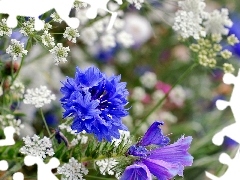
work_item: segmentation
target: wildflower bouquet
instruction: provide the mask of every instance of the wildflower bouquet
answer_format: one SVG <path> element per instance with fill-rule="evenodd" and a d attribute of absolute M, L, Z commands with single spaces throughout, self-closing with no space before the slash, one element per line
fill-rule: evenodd
<path fill-rule="evenodd" d="M 183 0 L 176 2 L 149 0 L 105 1 L 75 0 L 70 7 L 70 2 L 50 3 L 54 8 L 37 16 L 19 16 L 14 20 L 13 14 L 0 14 L 0 169 L 0 179 L 44 179 L 83 180 L 106 179 L 137 180 L 204 179 L 206 170 L 221 174 L 225 171 L 216 159 L 222 149 L 213 145 L 211 139 L 216 132 L 226 126 L 226 119 L 234 120 L 230 111 L 221 112 L 215 109 L 215 101 L 227 99 L 231 92 L 231 87 L 222 83 L 223 73 L 234 73 L 240 64 L 235 60 L 238 55 L 239 33 L 236 29 L 238 14 L 230 7 L 220 8 L 223 4 L 206 3 L 202 0 Z M 230 147 L 226 138 L 224 151 L 235 152 L 236 142 Z M 70 11 L 62 13 L 69 7 Z"/>

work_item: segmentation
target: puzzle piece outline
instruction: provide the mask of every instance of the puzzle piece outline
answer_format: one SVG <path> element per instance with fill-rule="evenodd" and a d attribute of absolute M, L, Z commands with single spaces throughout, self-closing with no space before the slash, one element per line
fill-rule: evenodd
<path fill-rule="evenodd" d="M 237 92 L 240 92 L 240 68 L 237 76 L 228 73 L 224 74 L 223 79 L 224 83 L 227 84 L 234 84 L 234 87 L 229 101 L 219 100 L 216 103 L 216 105 L 219 110 L 223 110 L 227 108 L 229 105 L 231 109 L 235 120 L 235 123 L 231 124 L 224 128 L 213 136 L 212 141 L 215 145 L 219 146 L 222 145 L 225 136 L 229 137 L 234 140 L 240 144 L 240 112 L 238 109 L 238 102 L 240 102 L 240 97 Z M 228 165 L 228 169 L 226 171 L 221 177 L 218 177 L 206 171 L 205 170 L 205 175 L 212 180 L 227 180 L 231 179 L 233 173 L 235 178 L 240 179 L 240 172 L 238 168 L 240 165 L 240 147 L 239 147 L 236 154 L 235 155 L 231 160 L 230 156 L 225 153 L 221 153 L 219 157 L 219 159 L 220 163 Z"/>
<path fill-rule="evenodd" d="M 80 22 L 78 18 L 74 17 L 69 17 L 69 15 L 75 0 L 0 0 L 0 14 L 8 14 L 9 16 L 7 20 L 7 26 L 14 29 L 17 25 L 17 16 L 29 17 L 33 17 L 35 19 L 34 26 L 37 31 L 44 29 L 44 22 L 38 18 L 39 16 L 53 9 L 56 11 L 60 18 L 66 22 L 68 26 L 74 29 L 78 28 Z M 110 0 L 97 0 L 99 1 L 91 0 L 81 0 L 80 2 L 86 3 L 90 6 L 87 11 L 86 15 L 88 19 L 92 19 L 96 18 L 98 9 L 101 9 L 111 14 L 111 18 L 107 27 L 107 31 L 111 29 L 117 17 L 117 12 L 110 11 L 107 7 L 107 5 Z M 115 0 L 120 5 L 123 3 L 122 0 Z"/>

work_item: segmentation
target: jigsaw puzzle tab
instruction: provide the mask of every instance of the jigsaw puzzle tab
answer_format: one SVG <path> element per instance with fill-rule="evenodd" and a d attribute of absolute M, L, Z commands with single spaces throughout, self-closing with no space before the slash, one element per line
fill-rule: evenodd
<path fill-rule="evenodd" d="M 216 105 L 219 110 L 224 110 L 229 105 L 231 109 L 235 120 L 235 123 L 232 124 L 225 127 L 219 132 L 214 135 L 212 139 L 213 143 L 218 146 L 222 145 L 225 136 L 229 137 L 234 140 L 240 144 L 240 113 L 239 109 L 240 97 L 240 69 L 236 77 L 233 75 L 228 73 L 224 74 L 223 79 L 224 83 L 227 84 L 234 84 L 234 86 L 231 97 L 229 102 L 221 100 L 216 101 Z M 219 161 L 223 164 L 229 165 L 228 166 L 228 168 L 226 172 L 220 177 L 218 177 L 208 172 L 205 172 L 206 176 L 212 180 L 230 180 L 234 175 L 234 179 L 240 179 L 240 173 L 239 169 L 240 165 L 240 150 L 238 147 L 238 150 L 234 158 L 232 159 L 226 153 L 222 153 L 219 158 Z"/>
<path fill-rule="evenodd" d="M 60 161 L 57 158 L 53 157 L 50 160 L 46 165 L 40 157 L 28 156 L 27 156 L 24 158 L 24 162 L 26 166 L 31 166 L 35 164 L 37 164 L 38 168 L 37 173 L 37 179 L 40 180 L 44 180 L 49 179 L 54 180 L 58 180 L 58 178 L 53 174 L 51 170 L 58 167 L 60 165 Z"/>
<path fill-rule="evenodd" d="M 13 137 L 14 137 L 15 129 L 11 126 L 7 126 L 9 127 L 5 127 L 4 130 L 4 134 L 6 138 L 4 139 L 0 139 L 0 146 L 5 146 L 14 145 L 15 143 L 15 141 Z"/>
<path fill-rule="evenodd" d="M 226 153 L 222 153 L 219 158 L 219 161 L 223 164 L 229 165 L 228 166 L 228 168 L 226 172 L 221 177 L 217 177 L 214 175 L 208 172 L 206 172 L 206 176 L 212 180 L 230 180 L 234 176 L 235 179 L 240 179 L 240 173 L 239 169 L 240 165 L 240 155 L 239 150 L 240 150 L 239 148 L 234 158 L 232 160 Z"/>
<path fill-rule="evenodd" d="M 9 14 L 9 16 L 7 20 L 7 25 L 12 28 L 15 28 L 17 25 L 17 16 L 31 17 L 35 18 L 35 28 L 36 30 L 40 30 L 44 28 L 44 24 L 38 17 L 43 14 L 49 11 L 50 10 L 55 9 L 61 19 L 63 19 L 68 25 L 69 26 L 73 28 L 77 28 L 79 25 L 79 21 L 77 18 L 73 18 L 69 17 L 69 16 L 74 0 L 0 0 L 0 13 L 3 14 Z"/>
<path fill-rule="evenodd" d="M 98 10 L 99 9 L 101 9 L 111 14 L 111 17 L 108 25 L 107 30 L 110 30 L 112 28 L 115 21 L 117 17 L 117 12 L 110 11 L 107 7 L 107 5 L 110 0 L 97 0 L 99 1 L 93 0 L 80 0 L 78 1 L 86 3 L 90 5 L 90 7 L 87 11 L 86 15 L 88 19 L 92 19 L 96 18 Z M 116 0 L 116 1 L 120 6 L 123 3 L 122 0 Z"/>
<path fill-rule="evenodd" d="M 8 162 L 5 160 L 1 160 L 0 163 L 0 171 L 6 171 L 8 168 Z M 24 180 L 24 176 L 21 172 L 18 172 L 14 173 L 12 178 L 14 179 L 12 180 Z"/>

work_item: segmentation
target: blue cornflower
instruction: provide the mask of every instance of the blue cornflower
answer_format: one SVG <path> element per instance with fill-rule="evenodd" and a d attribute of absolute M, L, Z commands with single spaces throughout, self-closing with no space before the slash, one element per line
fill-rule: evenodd
<path fill-rule="evenodd" d="M 151 174 L 157 177 L 158 180 L 168 180 L 172 178 L 177 175 L 183 176 L 183 172 L 184 166 L 191 166 L 193 162 L 193 158 L 188 152 L 189 147 L 193 137 L 182 137 L 176 142 L 172 144 L 168 145 L 170 141 L 169 137 L 164 136 L 158 125 L 163 125 L 163 122 L 154 122 L 147 131 L 139 143 L 130 147 L 127 153 L 129 155 L 135 156 L 137 159 L 134 164 L 127 167 L 124 172 L 120 180 L 151 180 L 152 178 Z M 150 145 L 152 146 L 149 151 L 146 147 Z"/>
<path fill-rule="evenodd" d="M 239 28 L 240 28 L 239 24 L 240 18 L 240 14 L 234 13 L 232 14 L 231 15 L 231 19 L 233 23 L 232 27 L 230 28 L 229 29 L 229 33 L 228 35 L 234 34 L 239 40 L 240 38 L 240 33 Z M 233 46 L 228 46 L 224 49 L 228 49 L 229 50 L 234 54 L 239 57 L 240 55 L 240 43 L 237 43 Z"/>
<path fill-rule="evenodd" d="M 63 118 L 69 117 L 73 117 L 73 122 L 71 126 L 72 129 L 78 132 L 82 132 L 84 130 L 88 133 L 93 133 L 100 142 L 104 139 L 111 142 L 113 138 L 119 139 L 120 135 L 119 130 L 127 130 L 127 128 L 122 122 L 121 118 L 128 115 L 127 109 L 124 108 L 128 102 L 126 98 L 129 93 L 126 89 L 126 83 L 120 82 L 121 76 L 116 76 L 106 77 L 106 74 L 101 73 L 99 69 L 95 67 L 91 67 L 84 71 L 83 71 L 77 66 L 76 71 L 75 78 L 67 78 L 60 90 L 63 95 L 64 96 L 60 99 L 62 106 L 65 110 L 63 114 Z"/>

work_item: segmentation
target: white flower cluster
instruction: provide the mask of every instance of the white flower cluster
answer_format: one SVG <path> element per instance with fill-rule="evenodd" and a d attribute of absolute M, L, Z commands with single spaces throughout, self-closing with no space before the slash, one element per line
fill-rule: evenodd
<path fill-rule="evenodd" d="M 182 36 L 180 37 L 187 38 L 192 37 L 195 39 L 199 39 L 206 36 L 206 34 L 216 34 L 227 35 L 228 31 L 229 30 L 225 27 L 231 27 L 233 22 L 229 19 L 228 15 L 228 11 L 229 10 L 225 9 L 220 10 L 222 11 L 216 10 L 210 13 L 204 11 L 204 9 L 206 5 L 204 1 L 205 0 L 183 0 L 178 3 L 178 4 L 181 9 L 176 12 L 174 26 L 173 24 L 173 29 L 178 32 Z"/>
<path fill-rule="evenodd" d="M 137 86 L 138 87 L 134 87 L 133 92 L 132 90 L 131 98 L 136 101 L 141 101 L 145 98 L 146 94 L 145 89 L 143 87 Z"/>
<path fill-rule="evenodd" d="M 23 154 L 35 156 L 37 157 L 37 156 L 45 160 L 46 156 L 53 156 L 54 154 L 54 149 L 53 151 L 51 140 L 45 136 L 41 139 L 40 138 L 40 137 L 35 134 L 33 137 L 28 137 L 30 136 L 24 137 L 23 138 L 24 144 L 25 144 L 20 150 L 21 153 Z"/>
<path fill-rule="evenodd" d="M 81 133 L 75 134 L 76 138 L 74 138 L 71 142 L 71 146 L 75 146 L 80 142 L 82 144 L 86 144 L 88 140 L 88 137 L 83 135 L 81 134 L 83 133 Z M 83 134 L 85 134 L 84 132 Z"/>
<path fill-rule="evenodd" d="M 66 57 L 68 56 L 68 52 L 70 52 L 70 51 L 69 47 L 63 47 L 63 44 L 61 43 L 57 43 L 57 44 L 53 49 L 49 50 L 52 55 L 56 65 L 57 65 L 61 62 L 66 63 L 64 62 L 68 62 L 67 61 Z"/>
<path fill-rule="evenodd" d="M 75 0 L 74 3 L 73 7 L 76 8 L 86 8 L 88 4 L 84 2 L 80 2 L 79 0 Z"/>
<path fill-rule="evenodd" d="M 131 142 L 130 137 L 130 132 L 128 131 L 119 130 L 120 136 L 120 138 L 119 139 L 115 139 L 115 137 L 112 141 L 112 142 L 116 148 L 123 140 L 124 144 L 124 145 L 130 143 Z"/>
<path fill-rule="evenodd" d="M 24 100 L 22 101 L 26 104 L 30 104 L 35 105 L 36 109 L 37 108 L 43 107 L 46 104 L 50 104 L 51 100 L 55 100 L 56 98 L 54 94 L 52 94 L 50 90 L 48 90 L 46 86 L 40 86 L 40 88 L 31 89 L 27 89 L 27 93 L 24 96 Z"/>
<path fill-rule="evenodd" d="M 57 168 L 57 172 L 58 174 L 62 174 L 62 180 L 84 180 L 83 175 L 87 175 L 88 174 L 88 170 L 86 168 L 83 164 L 79 163 L 78 162 L 73 156 L 70 160 L 69 158 L 69 163 L 66 163 L 62 166 Z"/>
<path fill-rule="evenodd" d="M 6 49 L 6 53 L 10 54 L 13 58 L 13 60 L 17 60 L 18 57 L 23 57 L 23 55 L 27 55 L 28 51 L 24 49 L 24 45 L 23 43 L 19 43 L 21 42 L 16 40 L 16 39 L 11 39 L 11 41 L 12 45 L 8 45 L 10 46 Z"/>
<path fill-rule="evenodd" d="M 19 98 L 23 98 L 23 96 L 25 89 L 25 85 L 24 87 L 23 83 L 15 81 L 11 87 L 10 88 L 12 92 L 13 92 L 15 97 Z"/>
<path fill-rule="evenodd" d="M 155 84 L 156 86 L 157 81 L 157 77 L 155 73 L 153 72 L 148 71 L 146 72 L 140 77 L 140 81 L 144 87 L 149 88 L 149 89 L 154 88 Z"/>
<path fill-rule="evenodd" d="M 55 12 L 50 15 L 50 16 L 54 22 L 56 22 L 61 23 L 62 21 L 62 20 L 59 15 Z"/>
<path fill-rule="evenodd" d="M 86 144 L 88 140 L 88 137 L 83 134 L 87 133 L 84 131 L 80 133 L 76 133 L 76 130 L 72 130 L 70 126 L 68 125 L 63 124 L 59 125 L 59 127 L 61 130 L 65 130 L 64 129 L 69 133 L 75 136 L 71 142 L 71 146 L 75 146 L 76 145 L 80 142 L 82 144 Z"/>
<path fill-rule="evenodd" d="M 21 120 L 19 119 L 15 119 L 15 118 L 12 114 L 8 114 L 6 115 L 0 115 L 0 121 L 2 128 L 9 126 L 12 126 L 14 128 L 17 135 L 20 135 L 20 130 L 24 128 L 24 126 L 25 125 L 21 124 Z"/>
<path fill-rule="evenodd" d="M 91 46 L 99 40 L 100 40 L 101 44 L 101 45 L 104 49 L 113 48 L 118 44 L 122 45 L 122 46 L 127 48 L 133 45 L 134 43 L 132 36 L 128 33 L 126 31 L 122 30 L 124 26 L 124 22 L 121 18 L 116 19 L 116 20 L 112 29 L 108 31 L 105 31 L 106 28 L 109 22 L 109 17 L 107 17 L 94 22 L 93 25 L 90 27 L 85 28 L 81 31 L 81 35 L 80 39 L 85 43 L 90 46 Z"/>
<path fill-rule="evenodd" d="M 140 7 L 141 9 L 143 2 L 144 4 L 144 0 L 127 0 L 130 4 L 134 5 L 136 9 L 140 10 Z"/>
<path fill-rule="evenodd" d="M 114 158 L 111 158 L 107 159 L 99 160 L 95 162 L 97 166 L 98 166 L 101 174 L 104 175 L 108 174 L 109 175 L 113 175 L 116 173 L 113 170 L 113 169 L 118 163 Z"/>
<path fill-rule="evenodd" d="M 24 22 L 23 22 L 22 26 L 23 25 L 20 30 L 21 33 L 25 36 L 32 36 L 33 35 L 35 30 L 34 27 L 34 18 L 29 18 L 29 20 Z"/>
<path fill-rule="evenodd" d="M 233 22 L 229 19 L 228 14 L 229 16 L 228 9 L 223 8 L 225 9 L 221 9 L 221 11 L 217 10 L 215 10 L 211 13 L 210 13 L 208 18 L 204 24 L 205 28 L 207 33 L 212 34 L 218 34 L 227 35 L 229 31 L 229 29 L 225 27 L 231 27 L 233 24 Z"/>
<path fill-rule="evenodd" d="M 172 102 L 176 105 L 180 107 L 183 106 L 184 102 L 186 98 L 186 93 L 184 89 L 183 90 L 182 86 L 178 85 L 169 93 L 169 98 L 171 102 Z"/>
<path fill-rule="evenodd" d="M 74 29 L 70 27 L 66 27 L 66 29 L 64 33 L 63 32 L 63 37 L 68 39 L 70 41 L 74 43 L 76 43 L 76 38 L 80 36 L 80 34 L 79 34 L 77 29 Z"/>
<path fill-rule="evenodd" d="M 3 18 L 1 23 L 0 21 L 0 36 L 2 36 L 6 35 L 10 37 L 12 33 L 12 29 L 8 27 L 6 23 L 6 19 L 4 18 Z"/>
<path fill-rule="evenodd" d="M 42 43 L 46 46 L 51 48 L 55 46 L 54 37 L 52 37 L 52 36 L 46 29 L 41 36 Z"/>
<path fill-rule="evenodd" d="M 203 3 L 203 0 L 186 0 L 178 2 L 178 4 L 181 9 L 176 12 L 174 26 L 173 24 L 173 28 L 176 32 L 177 30 L 183 38 L 194 37 L 195 39 L 199 39 L 200 37 L 204 37 L 206 34 L 202 25 L 203 19 L 206 18 L 205 15 L 204 9 L 206 5 L 204 1 Z"/>

